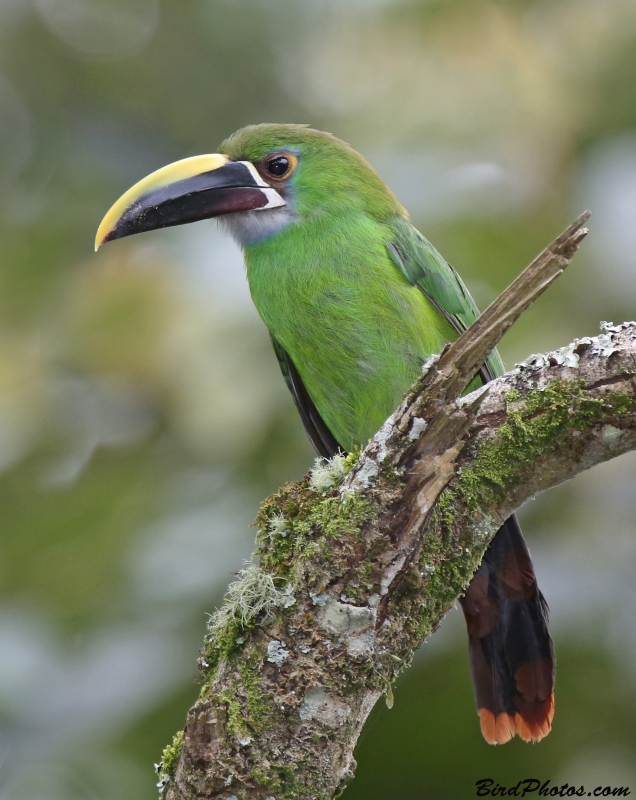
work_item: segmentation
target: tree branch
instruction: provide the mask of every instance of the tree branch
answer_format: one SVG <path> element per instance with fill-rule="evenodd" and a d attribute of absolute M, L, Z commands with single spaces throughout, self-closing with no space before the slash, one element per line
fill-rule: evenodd
<path fill-rule="evenodd" d="M 459 397 L 489 353 L 513 322 L 566 267 L 587 231 L 581 227 L 589 213 L 574 222 L 428 370 L 358 458 L 336 459 L 264 501 L 259 515 L 258 554 L 261 563 L 244 571 L 213 619 L 200 661 L 203 680 L 201 695 L 189 713 L 185 730 L 165 752 L 160 769 L 164 798 L 171 800 L 269 798 L 331 798 L 344 788 L 354 771 L 353 749 L 368 713 L 383 692 L 391 699 L 390 684 L 467 586 L 488 544 L 504 520 L 529 497 L 636 446 L 636 323 L 605 327 L 600 337 L 582 339 L 553 353 L 533 357 L 481 390 Z"/>

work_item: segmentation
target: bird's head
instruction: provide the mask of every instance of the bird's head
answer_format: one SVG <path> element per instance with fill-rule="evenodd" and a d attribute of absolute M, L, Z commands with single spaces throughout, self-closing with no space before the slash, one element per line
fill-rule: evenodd
<path fill-rule="evenodd" d="M 243 128 L 223 142 L 218 153 L 187 158 L 160 169 L 138 182 L 111 207 L 99 227 L 96 238 L 96 249 L 106 242 L 137 233 L 220 216 L 241 245 L 248 247 L 275 236 L 291 224 L 299 221 L 355 213 L 366 213 L 378 219 L 405 213 L 395 197 L 363 157 L 344 142 L 331 135 L 300 125 L 264 124 Z"/>

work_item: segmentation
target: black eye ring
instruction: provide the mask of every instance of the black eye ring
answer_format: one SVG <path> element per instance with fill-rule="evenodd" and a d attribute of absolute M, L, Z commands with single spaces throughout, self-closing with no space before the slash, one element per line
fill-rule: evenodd
<path fill-rule="evenodd" d="M 292 166 L 290 158 L 284 155 L 280 155 L 270 158 L 266 163 L 266 170 L 273 178 L 280 179 L 284 178 L 290 171 Z"/>

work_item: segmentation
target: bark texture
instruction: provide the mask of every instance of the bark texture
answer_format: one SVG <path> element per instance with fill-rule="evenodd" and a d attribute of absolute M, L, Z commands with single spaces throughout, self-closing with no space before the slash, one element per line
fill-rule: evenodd
<path fill-rule="evenodd" d="M 200 660 L 203 685 L 199 699 L 189 712 L 185 729 L 166 750 L 159 768 L 161 793 L 166 800 L 321 799 L 336 797 L 354 774 L 354 747 L 369 712 L 382 693 L 392 703 L 391 683 L 467 586 L 487 546 L 504 520 L 528 499 L 592 466 L 636 447 L 636 323 L 603 324 L 601 336 L 581 339 L 555 352 L 534 356 L 484 388 L 461 399 L 462 391 L 506 330 L 566 266 L 586 232 L 584 214 L 530 265 L 464 335 L 433 362 L 364 452 L 317 467 L 302 481 L 287 486 L 264 502 L 258 518 L 257 554 L 260 565 L 248 568 L 231 588 L 225 605 L 213 620 Z"/>

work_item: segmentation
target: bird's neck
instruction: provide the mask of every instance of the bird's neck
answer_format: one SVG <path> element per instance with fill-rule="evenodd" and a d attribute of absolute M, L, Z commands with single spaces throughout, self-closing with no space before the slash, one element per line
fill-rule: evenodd
<path fill-rule="evenodd" d="M 335 291 L 337 286 L 357 282 L 357 273 L 363 268 L 360 260 L 352 256 L 352 252 L 368 252 L 368 236 L 364 236 L 360 219 L 321 215 L 289 224 L 276 235 L 243 248 L 252 298 L 264 321 L 273 333 L 290 313 L 295 316 L 294 308 L 299 302 L 304 304 L 317 302 L 325 291 Z"/>

